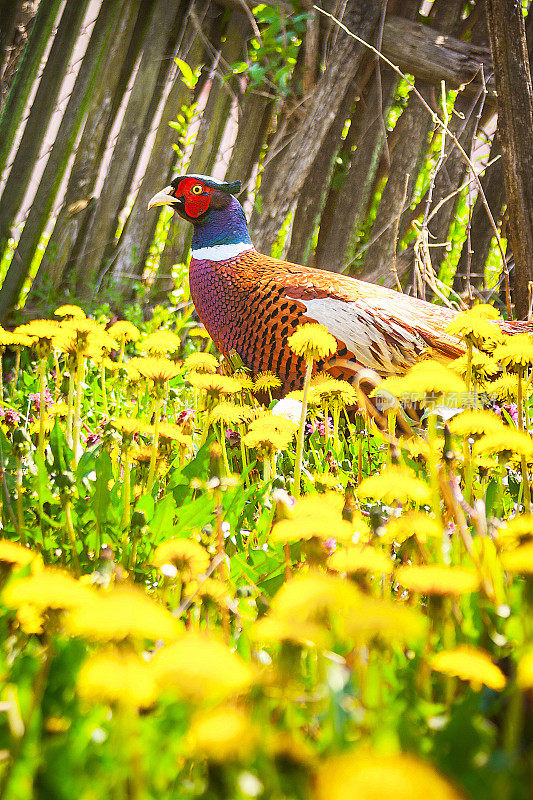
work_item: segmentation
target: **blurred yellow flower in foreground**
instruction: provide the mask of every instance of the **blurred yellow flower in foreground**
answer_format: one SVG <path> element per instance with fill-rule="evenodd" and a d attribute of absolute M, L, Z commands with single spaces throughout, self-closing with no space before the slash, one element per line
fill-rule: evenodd
<path fill-rule="evenodd" d="M 533 689 L 533 649 L 521 657 L 518 663 L 517 670 L 517 683 L 520 688 L 525 690 L 529 690 Z"/>
<path fill-rule="evenodd" d="M 230 761 L 242 760 L 251 754 L 257 741 L 257 732 L 253 727 L 249 716 L 241 709 L 223 707 L 203 712 L 199 712 L 194 715 L 186 738 L 188 749 L 191 755 L 223 763 Z"/>
<path fill-rule="evenodd" d="M 408 397 L 423 403 L 425 396 L 430 395 L 433 400 L 440 398 L 447 394 L 456 395 L 466 392 L 466 386 L 462 379 L 450 369 L 439 362 L 431 360 L 427 360 L 416 363 L 403 377 L 392 376 L 379 385 L 379 390 L 386 390 L 399 399 Z"/>
<path fill-rule="evenodd" d="M 510 551 L 502 554 L 502 565 L 505 570 L 509 572 L 515 572 L 525 574 L 533 574 L 533 541 L 529 541 Z"/>
<path fill-rule="evenodd" d="M 464 645 L 452 650 L 441 651 L 433 656 L 430 663 L 433 670 L 470 682 L 473 688 L 479 689 L 481 684 L 498 691 L 502 690 L 506 684 L 506 677 L 497 666 L 493 664 L 489 655 L 483 650 Z"/>
<path fill-rule="evenodd" d="M 116 704 L 129 707 L 147 707 L 153 704 L 157 696 L 157 688 L 150 665 L 137 655 L 133 653 L 124 653 L 117 650 L 109 650 L 91 655 L 83 665 L 78 676 L 77 689 L 81 698 L 90 703 L 101 703 Z"/>
<path fill-rule="evenodd" d="M 400 544 L 410 537 L 415 536 L 418 541 L 424 543 L 429 539 L 442 539 L 443 533 L 442 527 L 435 518 L 421 511 L 409 511 L 401 516 L 391 518 L 385 528 L 384 533 L 380 536 L 380 540 L 388 544 L 395 542 Z"/>
<path fill-rule="evenodd" d="M 429 486 L 417 478 L 408 469 L 393 465 L 389 465 L 379 474 L 363 479 L 357 491 L 359 497 L 372 499 L 390 504 L 396 500 L 400 502 L 412 501 L 418 504 L 427 504 L 430 499 L 430 491 Z"/>
<path fill-rule="evenodd" d="M 518 455 L 523 455 L 527 458 L 533 457 L 533 441 L 530 436 L 526 433 L 507 426 L 503 426 L 503 430 L 499 432 L 491 433 L 484 436 L 475 443 L 473 449 L 474 456 L 482 453 L 499 454 L 509 459 L 513 454 Z"/>
<path fill-rule="evenodd" d="M 468 570 L 458 567 L 453 567 L 442 565 L 424 565 L 422 566 L 403 566 L 396 571 L 395 580 L 402 586 L 409 590 L 423 594 L 448 595 L 459 595 L 474 592 L 479 588 L 480 581 L 477 574 Z"/>
<path fill-rule="evenodd" d="M 382 800 L 389 797 L 395 800 L 461 800 L 462 795 L 429 764 L 425 763 L 414 756 L 403 754 L 388 755 L 370 751 L 357 753 L 349 753 L 327 759 L 320 767 L 316 785 L 315 800 Z"/>
<path fill-rule="evenodd" d="M 29 577 L 15 580 L 9 583 L 2 594 L 3 602 L 10 607 L 17 608 L 30 604 L 39 609 L 46 609 L 65 610 L 74 609 L 82 605 L 93 603 L 96 597 L 95 592 L 65 572 L 51 568 L 45 568 Z"/>
<path fill-rule="evenodd" d="M 327 560 L 327 564 L 328 568 L 340 573 L 353 574 L 359 572 L 368 572 L 382 574 L 391 574 L 393 567 L 391 559 L 382 551 L 370 546 L 354 546 L 346 549 L 337 549 Z"/>
<path fill-rule="evenodd" d="M 126 639 L 153 640 L 175 640 L 180 634 L 181 628 L 179 623 L 166 608 L 160 605 L 143 591 L 133 586 L 120 586 L 107 593 L 95 594 L 91 602 L 80 606 L 72 611 L 65 620 L 65 625 L 70 634 L 98 641 L 120 641 Z"/>
<path fill-rule="evenodd" d="M 451 433 L 455 434 L 462 437 L 476 436 L 480 436 L 484 434 L 494 434 L 505 433 L 509 428 L 505 426 L 499 417 L 491 411 L 485 410 L 466 410 L 456 416 L 450 421 L 449 426 Z"/>
<path fill-rule="evenodd" d="M 0 542 L 0 564 L 7 565 L 11 567 L 19 568 L 27 565 L 35 561 L 42 563 L 42 557 L 36 552 L 19 544 L 3 538 Z"/>
<path fill-rule="evenodd" d="M 254 671 L 243 659 L 215 638 L 197 633 L 186 633 L 176 642 L 157 651 L 152 661 L 155 678 L 162 689 L 175 690 L 181 696 L 195 702 L 206 700 L 220 700 L 244 693 L 250 688 L 254 678 Z"/>

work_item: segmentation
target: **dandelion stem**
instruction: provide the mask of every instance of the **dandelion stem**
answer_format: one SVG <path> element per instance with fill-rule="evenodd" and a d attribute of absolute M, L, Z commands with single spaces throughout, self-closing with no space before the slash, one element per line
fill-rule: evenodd
<path fill-rule="evenodd" d="M 24 511 L 22 499 L 22 494 L 23 490 L 22 483 L 23 478 L 22 459 L 18 453 L 16 456 L 16 499 L 17 521 L 17 528 L 22 544 L 26 544 L 24 516 Z"/>
<path fill-rule="evenodd" d="M 47 417 L 47 411 L 45 405 L 46 377 L 46 369 L 47 359 L 45 355 L 39 361 L 38 371 L 39 377 L 40 397 L 39 420 L 38 447 L 38 451 L 41 462 L 44 462 L 45 438 L 45 424 Z"/>
<path fill-rule="evenodd" d="M 76 536 L 72 519 L 72 504 L 70 498 L 65 498 L 63 502 L 63 507 L 65 515 L 65 524 L 72 552 L 72 558 L 74 566 L 74 572 L 77 578 L 81 576 L 81 567 L 76 546 Z"/>
<path fill-rule="evenodd" d="M 295 498 L 300 497 L 300 489 L 301 475 L 303 456 L 303 451 L 305 427 L 307 412 L 307 401 L 309 386 L 313 364 L 313 359 L 308 359 L 306 363 L 306 371 L 303 388 L 302 407 L 302 412 L 300 426 L 298 433 L 296 451 L 296 455 L 293 493 Z M 326 420 L 326 431 L 327 429 L 327 418 Z"/>
<path fill-rule="evenodd" d="M 74 462 L 76 465 L 80 446 L 81 418 L 81 410 L 83 394 L 83 386 L 85 362 L 84 356 L 78 352 L 76 364 L 76 374 L 75 378 L 76 386 L 76 399 L 73 424 L 73 440 Z"/>
<path fill-rule="evenodd" d="M 527 513 L 531 513 L 531 495 L 529 483 L 528 468 L 525 454 L 522 452 L 521 459 L 521 463 L 522 479 L 525 509 Z M 524 421 L 523 417 L 524 413 L 522 371 L 518 371 L 517 395 L 518 415 L 518 429 L 522 432 L 524 432 Z"/>
<path fill-rule="evenodd" d="M 18 347 L 16 349 L 15 361 L 14 374 L 12 386 L 12 394 L 17 390 L 18 379 L 20 371 L 21 349 L 22 348 Z"/>
<path fill-rule="evenodd" d="M 147 483 L 147 493 L 151 495 L 154 482 L 157 456 L 159 441 L 159 432 L 161 412 L 161 397 L 158 392 L 155 402 L 154 417 L 154 431 L 148 476 Z"/>

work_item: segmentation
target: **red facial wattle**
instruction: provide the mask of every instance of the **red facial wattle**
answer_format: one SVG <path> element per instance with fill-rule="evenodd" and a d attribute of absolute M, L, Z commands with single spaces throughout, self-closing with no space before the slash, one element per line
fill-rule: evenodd
<path fill-rule="evenodd" d="M 180 182 L 175 192 L 175 196 L 184 200 L 185 210 L 188 216 L 195 219 L 208 210 L 213 189 L 198 181 L 198 179 L 188 177 Z M 201 193 L 197 187 L 201 187 Z"/>

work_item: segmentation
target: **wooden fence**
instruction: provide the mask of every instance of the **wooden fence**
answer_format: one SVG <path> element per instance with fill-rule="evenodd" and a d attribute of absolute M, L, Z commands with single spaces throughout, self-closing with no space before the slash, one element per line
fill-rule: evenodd
<path fill-rule="evenodd" d="M 190 231 L 185 223 L 174 219 L 165 225 L 162 252 L 149 259 L 157 222 L 155 212 L 147 213 L 147 200 L 176 173 L 189 171 L 243 180 L 242 195 L 257 250 L 285 254 L 290 260 L 349 273 L 425 296 L 448 295 L 455 302 L 498 294 L 512 258 L 508 248 L 505 265 L 494 246 L 495 224 L 505 240 L 505 196 L 484 0 L 470 1 L 466 15 L 464 0 L 389 0 L 388 4 L 363 0 L 325 0 L 320 11 L 308 0 L 297 7 L 285 2 L 255 6 L 246 0 L 46 0 L 0 3 L 2 100 L 0 119 L 0 243 L 1 261 L 0 318 L 6 321 L 23 302 L 25 315 L 36 316 L 65 301 L 110 302 L 119 314 L 142 281 L 148 286 L 147 303 L 159 302 L 173 286 L 172 266 L 187 259 Z M 485 211 L 471 168 L 449 134 L 444 136 L 431 111 L 443 114 L 443 99 L 450 131 L 470 158 L 492 212 L 493 223 Z M 407 82 L 365 45 L 345 32 L 337 20 L 410 76 Z M 525 24 L 530 38 L 532 29 L 530 14 Z"/>

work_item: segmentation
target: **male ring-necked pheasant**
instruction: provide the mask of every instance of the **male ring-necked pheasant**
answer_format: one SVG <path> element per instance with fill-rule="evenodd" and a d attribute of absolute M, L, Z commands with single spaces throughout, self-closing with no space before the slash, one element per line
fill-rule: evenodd
<path fill-rule="evenodd" d="M 404 372 L 415 362 L 427 356 L 447 361 L 464 353 L 460 341 L 445 331 L 455 312 L 386 288 L 327 271 L 297 265 L 261 254 L 253 248 L 242 206 L 233 195 L 240 190 L 240 182 L 225 183 L 204 175 L 191 174 L 174 178 L 171 184 L 151 198 L 148 208 L 167 204 L 194 227 L 189 275 L 191 295 L 198 314 L 217 347 L 226 356 L 235 350 L 254 375 L 264 371 L 274 371 L 282 381 L 284 391 L 300 387 L 304 372 L 304 361 L 290 350 L 286 340 L 303 322 L 319 322 L 338 340 L 338 350 L 328 362 L 316 365 L 318 369 L 326 369 L 337 377 L 352 378 L 358 366 L 370 368 L 382 376 Z M 509 332 L 515 332 L 521 323 L 508 323 Z"/>

